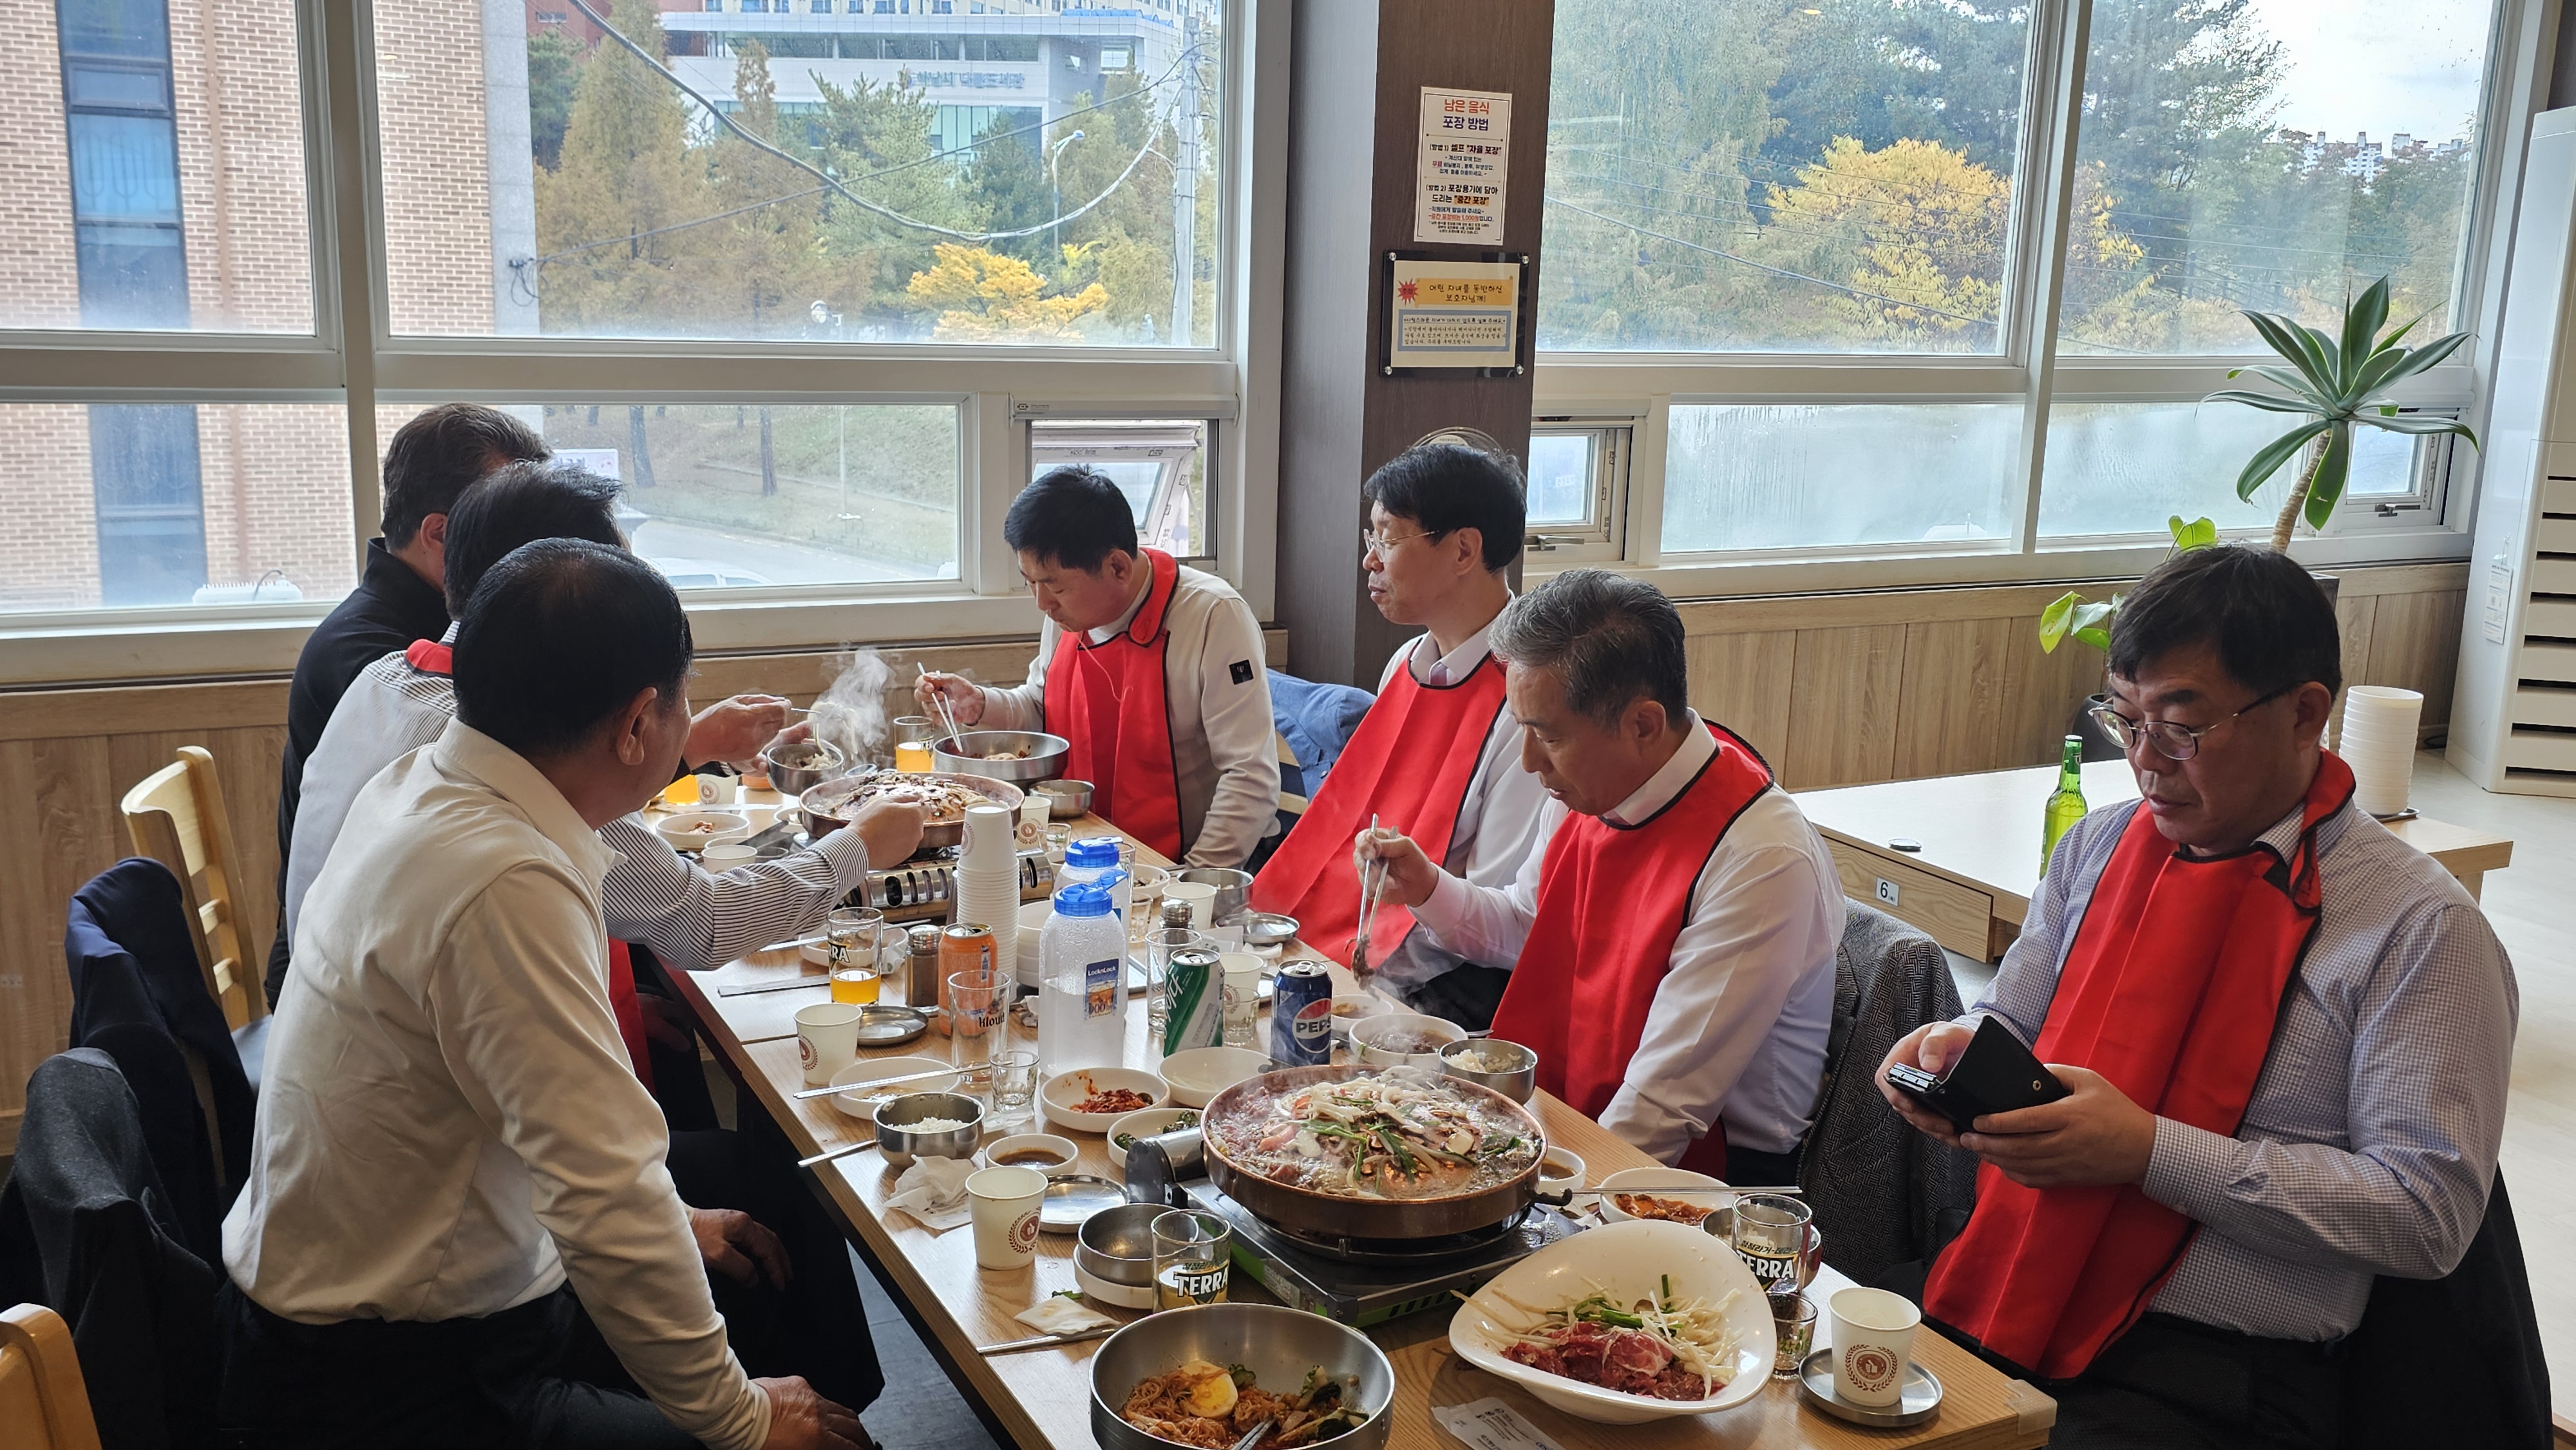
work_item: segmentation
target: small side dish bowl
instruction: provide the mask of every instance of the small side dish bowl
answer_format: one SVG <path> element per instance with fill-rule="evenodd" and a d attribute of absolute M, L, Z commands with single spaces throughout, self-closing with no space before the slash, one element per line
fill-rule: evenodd
<path fill-rule="evenodd" d="M 1042 1085 L 1040 1097 L 1044 1118 L 1060 1126 L 1078 1132 L 1106 1133 L 1118 1120 L 1140 1109 L 1130 1107 L 1107 1113 L 1082 1112 L 1076 1106 L 1094 1093 L 1123 1089 L 1145 1096 L 1147 1108 L 1164 1106 L 1171 1102 L 1171 1089 L 1164 1079 L 1153 1073 L 1132 1069 L 1104 1067 L 1072 1070 L 1055 1076 Z"/>
<path fill-rule="evenodd" d="M 1336 993 L 1333 999 L 1332 1034 L 1336 1042 L 1347 1044 L 1351 1027 L 1359 1021 L 1392 1013 L 1399 1009 L 1385 999 L 1369 992 Z"/>
<path fill-rule="evenodd" d="M 1584 1160 L 1563 1147 L 1551 1144 L 1542 1157 L 1538 1187 L 1539 1193 L 1551 1195 L 1582 1189 L 1587 1170 Z"/>
<path fill-rule="evenodd" d="M 997 1138 L 976 1155 L 987 1166 L 1020 1166 L 1033 1168 L 1052 1177 L 1060 1173 L 1076 1171 L 1080 1148 L 1073 1140 L 1058 1135 L 1038 1133 L 1020 1133 Z"/>
<path fill-rule="evenodd" d="M 1496 1038 L 1449 1043 L 1438 1050 L 1442 1073 L 1494 1089 L 1516 1102 L 1526 1104 L 1536 1091 L 1537 1052 L 1523 1045 Z"/>
<path fill-rule="evenodd" d="M 938 1057 L 910 1056 L 862 1058 L 838 1070 L 830 1080 L 833 1086 L 851 1086 L 854 1090 L 834 1094 L 827 1100 L 847 1116 L 873 1122 L 876 1109 L 897 1097 L 922 1091 L 949 1092 L 958 1085 L 959 1076 L 924 1078 L 884 1088 L 869 1088 L 862 1086 L 879 1080 L 928 1072 L 950 1066 Z"/>
<path fill-rule="evenodd" d="M 1247 1048 L 1219 1046 L 1184 1050 L 1164 1058 L 1160 1066 L 1161 1077 L 1170 1088 L 1173 1100 L 1184 1108 L 1203 1108 L 1219 1092 L 1251 1076 L 1270 1070 L 1273 1065 L 1267 1054 Z"/>
<path fill-rule="evenodd" d="M 1198 1126 L 1201 1117 L 1197 1109 L 1186 1107 L 1158 1107 L 1131 1113 L 1116 1120 L 1108 1130 L 1106 1148 L 1113 1165 L 1124 1171 L 1127 1155 L 1127 1145 L 1122 1138 L 1132 1142 Z"/>
<path fill-rule="evenodd" d="M 1418 1066 L 1439 1071 L 1443 1063 L 1438 1050 L 1448 1044 L 1468 1040 L 1466 1028 L 1452 1021 L 1419 1013 L 1396 1011 L 1352 1023 L 1348 1038 L 1359 1061 L 1375 1067 Z M 1406 1050 L 1404 1042 L 1408 1037 L 1429 1044 L 1421 1051 Z"/>
<path fill-rule="evenodd" d="M 698 852 L 708 846 L 739 843 L 753 834 L 753 825 L 748 816 L 727 812 L 705 811 L 683 811 L 664 817 L 655 823 L 656 833 L 676 851 Z"/>
<path fill-rule="evenodd" d="M 1048 802 L 1050 820 L 1067 820 L 1087 814 L 1092 806 L 1094 787 L 1091 781 L 1060 778 L 1038 782 L 1032 789 Z"/>
<path fill-rule="evenodd" d="M 902 1167 L 918 1157 L 972 1158 L 982 1134 L 983 1105 L 977 1098 L 949 1092 L 910 1092 L 888 1100 L 877 1107 L 874 1118 L 882 1151 L 888 1161 Z M 957 1123 L 957 1127 L 916 1130 L 910 1125 L 933 1122 Z"/>
<path fill-rule="evenodd" d="M 1450 1343 L 1467 1362 L 1517 1384 L 1554 1409 L 1597 1423 L 1628 1424 L 1729 1410 L 1753 1399 L 1768 1385 L 1776 1343 L 1774 1326 L 1760 1286 L 1735 1251 L 1692 1228 L 1662 1222 L 1628 1222 L 1574 1235 L 1519 1261 L 1462 1303 L 1450 1324 Z M 1667 1278 L 1674 1300 L 1696 1299 L 1717 1307 L 1734 1340 L 1733 1373 L 1718 1393 L 1698 1400 L 1662 1400 L 1598 1386 L 1514 1362 L 1503 1353 L 1537 1316 L 1514 1305 L 1543 1310 L 1569 1304 L 1597 1292 L 1620 1304 L 1660 1296 Z"/>
<path fill-rule="evenodd" d="M 1612 1195 L 1619 1192 L 1650 1195 L 1659 1189 L 1724 1189 L 1728 1187 L 1722 1180 L 1693 1171 L 1659 1166 L 1629 1169 L 1611 1174 L 1601 1181 L 1600 1213 L 1605 1221 L 1611 1223 L 1642 1221 L 1619 1209 Z M 1685 1200 L 1695 1207 L 1708 1207 L 1712 1213 L 1731 1212 L 1732 1200 L 1721 1194 L 1695 1193 Z M 1681 1226 L 1698 1229 L 1702 1224 L 1694 1222 Z"/>

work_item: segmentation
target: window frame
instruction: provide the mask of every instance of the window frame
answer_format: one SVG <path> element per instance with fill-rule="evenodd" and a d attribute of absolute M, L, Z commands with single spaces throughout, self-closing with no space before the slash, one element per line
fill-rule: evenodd
<path fill-rule="evenodd" d="M 295 0 L 314 325 L 310 335 L 14 329 L 0 332 L 0 402 L 332 403 L 346 411 L 355 559 L 381 523 L 375 405 L 441 402 L 803 405 L 948 402 L 960 410 L 959 580 L 926 583 L 683 590 L 701 650 L 742 652 L 830 647 L 849 639 L 934 640 L 1035 634 L 1039 619 L 1001 539 L 1001 515 L 1028 476 L 1024 407 L 1061 415 L 1215 418 L 1208 457 L 1217 567 L 1265 619 L 1273 605 L 1284 196 L 1253 184 L 1260 167 L 1285 168 L 1288 19 L 1286 0 L 1230 0 L 1223 10 L 1217 142 L 1222 154 L 1215 234 L 1197 240 L 1217 260 L 1212 345 L 1193 348 L 1072 348 L 522 337 L 413 337 L 390 332 L 373 5 L 367 0 Z M 0 616 L 0 679 L 12 684 L 290 671 L 309 628 L 337 601 L 306 603 L 37 611 Z"/>
<path fill-rule="evenodd" d="M 2260 357 L 2184 355 L 2141 358 L 2059 355 L 2051 319 L 2057 311 L 2091 16 L 2091 0 L 2043 0 L 2032 7 L 2017 207 L 2006 264 L 2000 351 L 1984 355 L 1539 351 L 1532 413 L 1540 420 L 1635 409 L 1621 569 L 1647 577 L 1677 598 L 2091 579 L 2143 572 L 2170 546 L 2161 535 L 2045 537 L 2036 526 L 2050 406 L 2058 402 L 2193 402 L 2232 383 L 2225 374 Z M 1743 551 L 1667 552 L 1662 547 L 1666 430 L 1673 405 L 2018 403 L 2024 410 L 2019 521 L 2005 540 Z M 2392 390 L 2409 409 L 2457 410 L 2483 438 L 2521 156 L 2531 116 L 2546 106 L 2551 61 L 2542 0 L 2494 0 L 2466 228 L 2461 239 L 2460 297 L 2452 325 L 2476 334 L 2457 358 Z M 2439 488 L 2391 520 L 2376 515 L 2378 500 L 2348 500 L 2323 533 L 2301 533 L 2293 548 L 2301 561 L 2324 566 L 2466 558 L 2483 454 L 2453 451 L 2440 469 Z M 1593 560 L 1542 552 L 1529 557 L 1534 578 Z M 2247 520 L 2227 535 L 2262 537 L 2269 520 Z"/>

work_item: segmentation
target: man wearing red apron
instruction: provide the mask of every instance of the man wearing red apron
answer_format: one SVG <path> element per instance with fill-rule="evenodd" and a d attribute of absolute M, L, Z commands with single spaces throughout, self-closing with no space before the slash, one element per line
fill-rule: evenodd
<path fill-rule="evenodd" d="M 1358 878 L 1350 842 L 1372 822 L 1411 838 L 1445 869 L 1478 886 L 1506 887 L 1532 852 L 1546 793 L 1521 761 L 1521 730 L 1506 708 L 1504 671 L 1488 645 L 1491 625 L 1512 597 L 1505 573 L 1519 555 L 1525 516 L 1522 479 L 1509 460 L 1457 444 L 1415 446 L 1379 469 L 1364 486 L 1372 517 L 1362 556 L 1371 599 L 1387 619 L 1427 630 L 1390 657 L 1371 706 L 1294 828 L 1254 879 L 1254 907 L 1297 917 L 1304 942 L 1350 966 L 1358 911 Z M 1417 925 L 1403 907 L 1388 904 L 1375 916 L 1365 961 L 1377 990 L 1399 996 L 1415 1009 L 1481 1029 L 1491 1024 L 1512 960 L 1469 961 Z"/>
<path fill-rule="evenodd" d="M 2499 1146 L 2517 1005 L 2510 964 L 2469 895 L 2439 867 L 2355 808 L 2353 770 L 2318 744 L 2342 679 L 2334 607 L 2304 568 L 2269 550 L 2228 547 L 2177 555 L 2124 600 L 2113 634 L 2102 728 L 2124 746 L 2143 799 L 2097 809 L 2058 843 L 2031 921 L 1976 1009 L 2015 1030 L 2072 1092 L 2057 1103 L 1982 1118 L 1964 1135 L 1890 1090 L 1889 1102 L 1918 1127 L 1981 1156 L 1975 1216 L 1934 1265 L 1924 1300 L 1928 1316 L 2051 1386 L 2060 1406 L 2053 1446 L 2342 1444 L 2345 1377 L 2334 1346 L 2358 1324 L 2376 1276 L 2439 1279 L 2458 1264 L 2484 1218 Z M 1967 1041 L 1968 1025 L 1938 1023 L 1900 1041 L 1887 1060 L 1940 1070 Z M 2456 1444 L 2531 1443 L 2495 1426 L 2496 1396 L 2460 1388 Z"/>
<path fill-rule="evenodd" d="M 1096 470 L 1068 465 L 1045 474 L 1020 494 L 1005 517 L 1004 534 L 1046 620 L 1026 682 L 1012 689 L 979 687 L 955 675 L 924 675 L 916 693 L 926 708 L 942 693 L 960 728 L 1046 731 L 1071 743 L 1064 775 L 1093 782 L 1093 810 L 1167 858 L 1191 866 L 1240 867 L 1276 824 L 1279 776 L 1262 637 L 1249 607 L 1222 579 L 1181 565 L 1163 549 L 1139 547 L 1131 504 L 1111 480 Z"/>
<path fill-rule="evenodd" d="M 1548 842 L 1506 889 L 1481 888 L 1434 867 L 1415 841 L 1361 833 L 1359 849 L 1391 861 L 1388 894 L 1448 944 L 1517 959 L 1492 1030 L 1539 1053 L 1539 1084 L 1653 1156 L 1738 1182 L 1788 1183 L 1821 1086 L 1844 904 L 1830 856 L 1759 756 L 1737 736 L 1699 718 L 1686 703 L 1682 621 L 1651 585 L 1577 569 L 1516 600 L 1494 624 L 1493 652 L 1506 662 L 1509 708 L 1525 732 L 1524 759 L 1553 798 L 1541 821 Z"/>

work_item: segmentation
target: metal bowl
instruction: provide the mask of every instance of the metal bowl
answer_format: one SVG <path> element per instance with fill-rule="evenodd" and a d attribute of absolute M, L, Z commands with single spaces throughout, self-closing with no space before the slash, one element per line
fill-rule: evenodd
<path fill-rule="evenodd" d="M 1163 1203 L 1131 1203 L 1097 1212 L 1084 1220 L 1078 1232 L 1074 1255 L 1078 1268 L 1112 1284 L 1149 1289 L 1153 1286 L 1153 1246 L 1150 1227 L 1154 1219 L 1171 1208 Z"/>
<path fill-rule="evenodd" d="M 792 766 L 779 763 L 772 753 L 777 747 L 776 742 L 762 750 L 759 759 L 774 788 L 784 795 L 800 795 L 806 790 L 827 780 L 837 778 L 848 770 L 846 758 L 838 748 L 818 739 L 801 743 L 822 754 L 822 763 L 809 766 Z"/>
<path fill-rule="evenodd" d="M 1337 1450 L 1379 1450 L 1389 1439 L 1396 1376 L 1385 1354 L 1363 1334 L 1314 1314 L 1273 1305 L 1221 1303 L 1157 1313 L 1133 1323 L 1109 1337 L 1091 1357 L 1091 1430 L 1103 1450 L 1170 1450 L 1170 1445 L 1127 1424 L 1119 1414 L 1136 1385 L 1194 1359 L 1249 1368 L 1261 1388 L 1293 1393 L 1313 1367 L 1344 1381 L 1348 1402 L 1370 1413 L 1361 1426 L 1329 1442 Z"/>
<path fill-rule="evenodd" d="M 1061 776 L 1070 748 L 1068 740 L 1041 732 L 984 730 L 937 738 L 931 743 L 936 764 L 942 771 L 974 775 L 1024 785 Z M 1021 751 L 1019 758 L 985 759 L 986 753 L 994 751 Z"/>
<path fill-rule="evenodd" d="M 1174 872 L 1172 880 L 1207 884 L 1216 887 L 1216 894 L 1210 906 L 1210 925 L 1231 926 L 1242 922 L 1246 914 L 1252 877 L 1249 872 L 1231 868 L 1194 868 Z"/>
<path fill-rule="evenodd" d="M 1091 811 L 1094 789 L 1093 782 L 1059 778 L 1038 783 L 1031 789 L 1048 800 L 1051 819 L 1059 820 L 1076 818 Z"/>
<path fill-rule="evenodd" d="M 1491 1089 L 1525 1105 L 1534 1094 L 1538 1055 L 1525 1045 L 1489 1038 L 1449 1043 L 1439 1049 L 1441 1072 Z M 1498 1063 L 1509 1061 L 1513 1066 L 1496 1068 L 1469 1065 L 1479 1061 Z"/>
<path fill-rule="evenodd" d="M 867 769 L 823 782 L 799 795 L 799 808 L 814 839 L 848 825 L 851 792 L 882 772 Z M 1016 812 L 1023 798 L 1018 786 L 984 777 L 937 771 L 937 778 L 964 787 Z M 963 833 L 963 817 L 925 825 L 919 849 L 960 845 Z"/>
<path fill-rule="evenodd" d="M 893 1096 L 877 1108 L 874 1117 L 879 1145 L 890 1160 L 921 1157 L 972 1158 L 980 1141 L 983 1106 L 977 1098 L 949 1092 L 920 1092 Z M 924 1132 L 908 1131 L 906 1125 L 929 1120 L 949 1120 L 967 1124 L 962 1128 Z"/>
<path fill-rule="evenodd" d="M 1284 947 L 1296 939 L 1302 926 L 1296 918 L 1281 913 L 1249 912 L 1243 919 L 1246 944 L 1253 947 Z"/>

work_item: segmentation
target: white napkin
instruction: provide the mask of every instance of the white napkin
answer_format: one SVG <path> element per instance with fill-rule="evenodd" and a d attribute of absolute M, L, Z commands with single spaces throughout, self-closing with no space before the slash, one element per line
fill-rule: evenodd
<path fill-rule="evenodd" d="M 1018 1321 L 1043 1334 L 1075 1334 L 1118 1323 L 1114 1319 L 1096 1312 L 1073 1298 L 1062 1295 L 1051 1295 L 1032 1308 L 1015 1316 Z"/>
<path fill-rule="evenodd" d="M 887 1199 L 887 1207 L 902 1210 L 935 1234 L 969 1224 L 972 1218 L 971 1204 L 963 1183 L 978 1168 L 971 1160 L 940 1158 L 920 1158 L 897 1179 L 895 1192 Z"/>

